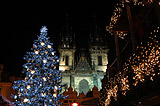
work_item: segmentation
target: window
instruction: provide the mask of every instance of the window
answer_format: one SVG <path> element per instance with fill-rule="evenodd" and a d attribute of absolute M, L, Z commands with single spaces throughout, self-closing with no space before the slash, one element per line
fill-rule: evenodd
<path fill-rule="evenodd" d="M 69 64 L 69 56 L 66 56 L 65 61 L 65 65 L 68 66 Z"/>
<path fill-rule="evenodd" d="M 98 65 L 102 65 L 102 56 L 98 56 Z"/>

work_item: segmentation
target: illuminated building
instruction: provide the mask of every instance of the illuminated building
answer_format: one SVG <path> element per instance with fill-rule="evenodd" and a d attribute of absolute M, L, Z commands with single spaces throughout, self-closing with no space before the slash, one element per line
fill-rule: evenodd
<path fill-rule="evenodd" d="M 77 47 L 75 39 L 75 36 L 70 29 L 68 23 L 66 25 L 66 29 L 64 33 L 61 33 L 61 39 L 59 47 L 60 59 L 59 66 L 59 70 L 62 70 L 62 83 L 66 83 L 75 90 L 79 93 L 83 92 L 83 93 L 87 94 L 86 93 L 95 86 L 97 86 L 100 91 L 101 87 L 101 79 L 103 79 L 105 72 L 107 68 L 108 60 L 108 54 L 107 56 L 108 50 L 105 39 L 102 36 L 98 31 L 98 28 L 94 21 L 94 25 L 92 27 L 92 31 L 90 37 L 88 41 L 88 46 L 85 48 L 81 48 Z M 82 43 L 83 43 L 83 41 L 79 41 Z M 84 39 L 88 39 L 86 38 L 84 37 Z M 88 40 L 83 40 L 86 41 Z"/>

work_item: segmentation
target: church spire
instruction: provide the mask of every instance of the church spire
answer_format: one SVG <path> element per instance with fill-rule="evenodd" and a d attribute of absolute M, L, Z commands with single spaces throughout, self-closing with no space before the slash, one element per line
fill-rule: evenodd
<path fill-rule="evenodd" d="M 100 31 L 100 29 L 97 24 L 96 20 L 96 16 L 94 14 L 92 21 L 91 29 L 90 40 L 90 48 L 93 48 L 91 47 L 96 48 L 102 48 L 100 47 L 105 46 L 105 42 L 107 41 L 104 41 L 102 34 Z"/>
<path fill-rule="evenodd" d="M 73 36 L 72 27 L 69 26 L 69 16 L 67 12 L 66 16 L 66 20 L 64 29 L 62 33 L 61 34 L 61 40 L 60 47 L 63 48 L 71 48 L 75 47 L 74 43 L 75 44 L 73 41 L 74 40 Z"/>
<path fill-rule="evenodd" d="M 70 33 L 69 28 L 69 17 L 67 12 L 66 17 L 66 35 L 68 38 Z"/>
<path fill-rule="evenodd" d="M 94 15 L 93 18 L 92 29 L 92 33 L 93 37 L 99 37 L 99 33 L 98 28 L 96 21 L 96 15 Z"/>

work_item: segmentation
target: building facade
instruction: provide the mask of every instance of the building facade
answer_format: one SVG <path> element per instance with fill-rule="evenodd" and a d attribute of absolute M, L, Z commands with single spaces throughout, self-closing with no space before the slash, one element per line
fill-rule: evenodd
<path fill-rule="evenodd" d="M 59 70 L 63 71 L 62 72 L 62 83 L 67 83 L 69 88 L 70 87 L 71 87 L 79 93 L 83 93 L 82 92 L 85 94 L 95 86 L 100 90 L 101 88 L 101 79 L 103 79 L 105 72 L 107 68 L 108 61 L 108 57 L 107 52 L 108 54 L 108 49 L 105 41 L 98 31 L 98 29 L 96 24 L 92 25 L 92 30 L 88 45 L 84 48 L 81 48 L 77 47 L 75 39 L 75 36 L 71 31 L 68 24 L 66 24 L 66 28 L 64 32 L 65 33 L 61 33 L 61 41 L 59 47 L 59 55 L 60 59 L 59 64 Z"/>

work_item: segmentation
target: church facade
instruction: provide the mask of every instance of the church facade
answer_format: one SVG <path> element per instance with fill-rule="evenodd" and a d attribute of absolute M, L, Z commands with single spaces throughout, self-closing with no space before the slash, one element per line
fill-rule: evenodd
<path fill-rule="evenodd" d="M 107 52 L 108 54 L 108 49 L 106 43 L 106 42 L 99 33 L 96 25 L 93 25 L 92 28 L 92 32 L 90 36 L 88 45 L 84 48 L 78 48 L 75 42 L 75 35 L 73 35 L 69 28 L 68 24 L 67 23 L 65 32 L 61 34 L 61 41 L 59 47 L 59 59 L 60 57 L 59 66 L 59 70 L 63 71 L 62 72 L 62 84 L 67 83 L 68 87 L 71 87 L 79 93 L 83 93 L 82 92 L 85 94 L 95 86 L 100 90 L 101 88 L 101 81 L 103 78 L 107 68 L 108 61 L 108 57 Z M 63 91 L 65 90 L 64 88 Z"/>

